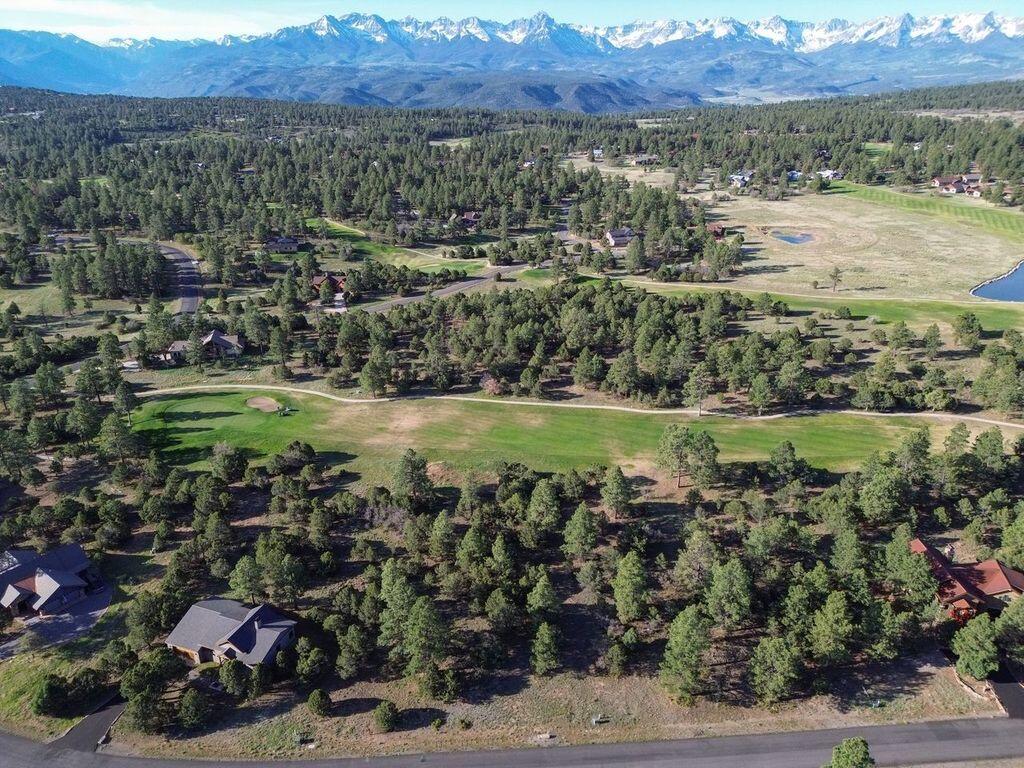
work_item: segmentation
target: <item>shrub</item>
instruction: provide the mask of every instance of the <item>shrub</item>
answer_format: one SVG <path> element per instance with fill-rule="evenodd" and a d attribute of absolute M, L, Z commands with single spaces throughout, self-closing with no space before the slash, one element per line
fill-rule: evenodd
<path fill-rule="evenodd" d="M 385 733 L 393 731 L 397 724 L 399 713 L 395 704 L 388 700 L 382 700 L 373 711 L 373 718 L 375 726 L 380 732 Z"/>
<path fill-rule="evenodd" d="M 331 700 L 327 692 L 320 688 L 316 688 L 310 694 L 307 700 L 307 706 L 312 713 L 320 717 L 326 717 L 330 712 L 332 705 Z"/>
<path fill-rule="evenodd" d="M 209 704 L 206 696 L 195 689 L 189 688 L 182 697 L 178 706 L 178 723 L 185 731 L 195 731 L 203 726 L 209 714 Z"/>

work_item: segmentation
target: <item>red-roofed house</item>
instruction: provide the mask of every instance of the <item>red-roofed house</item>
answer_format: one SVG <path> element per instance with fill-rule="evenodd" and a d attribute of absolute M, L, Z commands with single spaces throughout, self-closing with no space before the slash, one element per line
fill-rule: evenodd
<path fill-rule="evenodd" d="M 1024 593 L 1024 575 L 994 559 L 976 563 L 954 564 L 933 547 L 915 538 L 910 543 L 911 550 L 926 557 L 939 584 L 938 599 L 953 618 L 961 622 L 969 620 L 980 611 L 987 610 L 999 611 L 1006 603 Z"/>

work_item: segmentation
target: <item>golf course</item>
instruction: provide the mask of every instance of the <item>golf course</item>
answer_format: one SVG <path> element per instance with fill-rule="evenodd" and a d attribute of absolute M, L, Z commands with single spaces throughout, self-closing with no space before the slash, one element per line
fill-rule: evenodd
<path fill-rule="evenodd" d="M 791 440 L 799 455 L 817 467 L 832 470 L 851 470 L 873 452 L 890 448 L 912 429 L 927 425 L 938 442 L 956 419 L 940 420 L 911 416 L 882 416 L 830 413 L 757 420 L 633 411 L 602 410 L 598 420 L 594 410 L 492 400 L 417 399 L 356 402 L 333 399 L 322 394 L 240 388 L 160 394 L 147 398 L 134 418 L 137 431 L 172 464 L 201 467 L 215 444 L 222 442 L 246 448 L 257 463 L 296 440 L 305 441 L 343 467 L 362 487 L 384 483 L 403 450 L 413 448 L 455 472 L 488 472 L 501 460 L 522 462 L 542 471 L 563 471 L 571 468 L 618 463 L 634 472 L 651 472 L 663 427 L 672 422 L 694 422 L 714 436 L 724 461 L 763 460 L 780 441 Z M 282 405 L 275 413 L 264 406 L 271 399 Z M 976 431 L 984 424 L 971 424 Z"/>

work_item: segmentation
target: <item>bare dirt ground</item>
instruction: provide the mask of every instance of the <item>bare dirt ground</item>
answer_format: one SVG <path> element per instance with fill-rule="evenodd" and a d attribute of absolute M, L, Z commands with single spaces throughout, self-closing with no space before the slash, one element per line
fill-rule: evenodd
<path fill-rule="evenodd" d="M 989 121 L 998 120 L 1008 120 L 1017 125 L 1024 124 L 1024 110 L 998 110 L 980 111 L 949 109 L 938 109 L 934 110 L 925 110 L 914 113 L 921 116 L 934 116 L 954 120 L 976 119 Z"/>
<path fill-rule="evenodd" d="M 119 752 L 142 752 L 177 756 L 234 757 L 318 757 L 557 744 L 681 738 L 977 716 L 998 716 L 996 705 L 988 699 L 978 700 L 963 691 L 949 667 L 930 656 L 868 671 L 847 688 L 766 711 L 733 700 L 727 690 L 690 708 L 675 704 L 651 675 L 618 678 L 570 672 L 539 679 L 513 671 L 497 675 L 486 688 L 468 690 L 463 700 L 449 706 L 420 698 L 412 681 L 362 682 L 330 691 L 335 711 L 325 719 L 311 715 L 300 697 L 282 693 L 242 707 L 213 733 L 175 741 L 116 730 L 113 747 Z M 399 728 L 391 734 L 374 733 L 371 711 L 382 698 L 392 699 L 402 712 Z M 598 714 L 608 719 L 604 724 L 592 724 Z M 297 736 L 309 741 L 297 747 Z"/>
<path fill-rule="evenodd" d="M 247 406 L 265 413 L 272 413 L 276 412 L 281 408 L 281 404 L 277 401 L 268 397 L 251 397 L 246 402 Z"/>

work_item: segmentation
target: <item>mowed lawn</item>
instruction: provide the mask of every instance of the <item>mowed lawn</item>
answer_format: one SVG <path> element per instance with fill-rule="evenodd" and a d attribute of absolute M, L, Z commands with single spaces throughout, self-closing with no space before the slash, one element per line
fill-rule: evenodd
<path fill-rule="evenodd" d="M 829 414 L 753 422 L 714 417 L 697 420 L 673 415 L 542 407 L 482 401 L 420 400 L 359 404 L 340 403 L 316 396 L 242 390 L 162 396 L 145 402 L 135 417 L 137 430 L 171 463 L 201 468 L 215 443 L 224 442 L 249 449 L 252 461 L 262 461 L 294 440 L 305 440 L 349 473 L 364 487 L 387 482 L 402 451 L 411 447 L 458 473 L 492 471 L 501 460 L 522 462 L 544 472 L 617 463 L 638 472 L 653 472 L 657 445 L 665 424 L 690 421 L 714 435 L 725 461 L 764 459 L 780 441 L 791 440 L 800 455 L 816 466 L 836 470 L 852 469 L 874 451 L 890 448 L 909 431 L 928 422 L 911 417 L 871 417 Z M 272 398 L 293 410 L 283 416 L 250 408 L 246 401 L 259 396 Z M 931 423 L 934 437 L 940 440 L 949 426 Z"/>
<path fill-rule="evenodd" d="M 312 218 L 307 220 L 307 225 L 317 232 L 322 230 L 329 239 L 346 242 L 351 246 L 355 255 L 363 259 L 371 259 L 396 266 L 403 266 L 431 273 L 447 267 L 461 270 L 472 276 L 486 267 L 486 263 L 483 259 L 469 260 L 446 259 L 427 253 L 420 253 L 413 249 L 403 248 L 375 241 L 364 233 L 358 230 L 331 219 Z"/>
<path fill-rule="evenodd" d="M 844 298 L 823 288 L 818 296 L 770 292 L 774 299 L 783 301 L 795 312 L 835 312 L 841 307 L 847 307 L 855 318 L 872 318 L 881 323 L 905 322 L 910 326 L 922 328 L 933 323 L 950 325 L 958 315 L 968 312 L 975 313 L 985 330 L 1002 330 L 1024 327 L 1024 303 L 995 302 L 982 300 L 966 301 L 950 301 L 923 299 L 867 299 L 852 297 Z M 627 283 L 654 293 L 679 296 L 689 293 L 716 290 L 731 290 L 754 298 L 761 295 L 761 291 L 735 290 L 728 283 L 712 284 L 683 284 L 651 283 L 643 280 L 627 279 Z"/>
<path fill-rule="evenodd" d="M 844 181 L 834 183 L 827 194 L 842 194 L 870 202 L 915 212 L 938 216 L 981 228 L 996 234 L 1024 239 L 1024 214 L 1021 210 L 1000 208 L 965 198 L 941 197 L 926 193 L 916 194 L 902 193 L 887 187 L 869 186 Z"/>

